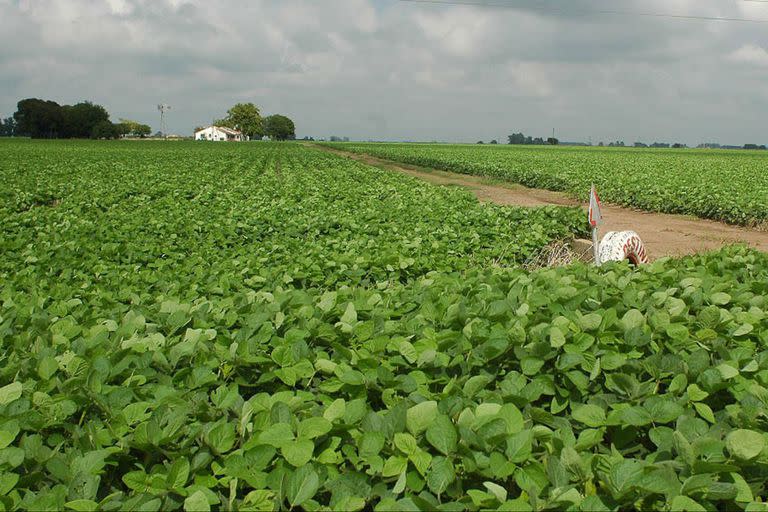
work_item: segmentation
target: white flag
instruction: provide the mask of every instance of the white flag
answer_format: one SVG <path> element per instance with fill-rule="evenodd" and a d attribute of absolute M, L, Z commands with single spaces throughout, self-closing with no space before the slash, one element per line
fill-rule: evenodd
<path fill-rule="evenodd" d="M 589 207 L 589 223 L 592 228 L 597 228 L 602 221 L 602 217 L 600 209 L 600 201 L 595 188 L 594 183 L 591 188 Z"/>

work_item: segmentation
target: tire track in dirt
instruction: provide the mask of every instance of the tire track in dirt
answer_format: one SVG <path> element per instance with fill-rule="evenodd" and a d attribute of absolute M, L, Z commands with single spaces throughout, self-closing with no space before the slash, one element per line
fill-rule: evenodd
<path fill-rule="evenodd" d="M 650 212 L 604 204 L 602 208 L 604 220 L 600 233 L 601 238 L 608 231 L 635 230 L 643 240 L 651 260 L 666 256 L 675 257 L 718 249 L 725 245 L 740 243 L 768 252 L 768 232 L 687 216 Z M 478 176 L 459 174 L 394 162 L 364 154 L 358 154 L 318 145 L 311 146 L 321 150 L 345 157 L 376 167 L 409 175 L 437 185 L 465 187 L 473 192 L 480 201 L 504 205 L 531 207 L 551 205 L 570 206 L 580 206 L 586 211 L 588 206 L 563 193 L 525 187 L 521 185 Z"/>

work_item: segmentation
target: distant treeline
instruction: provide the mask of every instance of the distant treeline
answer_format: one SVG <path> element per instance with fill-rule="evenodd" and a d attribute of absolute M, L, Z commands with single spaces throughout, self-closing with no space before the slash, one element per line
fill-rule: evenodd
<path fill-rule="evenodd" d="M 558 145 L 559 141 L 557 138 L 551 137 L 546 139 L 546 140 L 540 137 L 533 138 L 533 137 L 524 135 L 523 133 L 514 133 L 508 136 L 508 144 L 529 145 L 542 145 L 546 144 L 553 145 Z"/>
<path fill-rule="evenodd" d="M 34 138 L 81 138 L 110 139 L 128 135 L 146 138 L 151 132 L 151 126 L 133 121 L 122 119 L 117 123 L 111 123 L 109 114 L 103 106 L 86 101 L 71 105 L 59 105 L 56 101 L 28 98 L 17 102 L 17 109 L 12 118 L 5 119 L 0 127 L 0 135 L 11 136 L 26 136 Z"/>

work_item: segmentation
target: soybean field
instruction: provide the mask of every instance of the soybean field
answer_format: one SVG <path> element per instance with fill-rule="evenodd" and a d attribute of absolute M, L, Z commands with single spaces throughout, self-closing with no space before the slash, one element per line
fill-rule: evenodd
<path fill-rule="evenodd" d="M 586 199 L 592 183 L 596 185 L 603 200 L 618 205 L 651 211 L 685 214 L 746 226 L 762 226 L 768 218 L 768 152 L 755 150 L 751 151 L 674 149 L 485 145 L 344 143 L 331 146 L 395 161 L 461 173 L 493 177 L 518 183 L 531 187 L 566 192 L 582 200 Z"/>
<path fill-rule="evenodd" d="M 465 189 L 435 186 L 294 143 L 0 141 L 0 505 L 7 510 L 447 510 L 764 510 L 768 499 L 768 255 L 742 247 L 636 267 L 611 262 L 599 268 L 581 264 L 530 271 L 521 267 L 552 243 L 586 235 L 586 222 L 580 209 L 556 207 L 528 209 L 481 204 Z"/>

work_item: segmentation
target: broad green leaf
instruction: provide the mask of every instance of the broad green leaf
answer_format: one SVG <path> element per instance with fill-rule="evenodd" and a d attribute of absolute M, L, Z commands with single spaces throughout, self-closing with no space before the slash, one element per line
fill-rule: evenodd
<path fill-rule="evenodd" d="M 430 491 L 439 496 L 445 492 L 449 485 L 455 481 L 456 476 L 454 467 L 450 459 L 439 456 L 433 458 L 431 466 L 427 475 L 426 481 Z"/>
<path fill-rule="evenodd" d="M 293 441 L 289 441 L 285 443 L 280 447 L 280 451 L 288 463 L 296 467 L 301 467 L 308 463 L 312 458 L 314 450 L 314 444 L 311 440 L 305 439 L 298 439 Z"/>
<path fill-rule="evenodd" d="M 318 490 L 320 485 L 320 480 L 318 475 L 312 465 L 304 465 L 296 470 L 288 479 L 286 490 L 286 496 L 291 507 L 296 507 L 301 505 L 312 498 Z"/>
<path fill-rule="evenodd" d="M 415 435 L 417 435 L 426 430 L 434 421 L 438 414 L 438 409 L 437 402 L 433 401 L 424 401 L 409 408 L 407 412 L 406 422 L 408 430 Z"/>
<path fill-rule="evenodd" d="M 184 510 L 188 512 L 207 512 L 211 510 L 210 505 L 206 496 L 200 489 L 187 497 L 184 501 Z"/>
<path fill-rule="evenodd" d="M 670 512 L 706 512 L 707 509 L 700 504 L 689 497 L 680 495 L 681 496 L 675 496 L 672 500 L 670 507 Z"/>
<path fill-rule="evenodd" d="M 599 427 L 604 425 L 606 420 L 606 415 L 604 410 L 600 407 L 590 404 L 574 406 L 572 414 L 574 419 L 590 427 Z"/>
<path fill-rule="evenodd" d="M 550 344 L 553 348 L 557 348 L 561 347 L 566 344 L 566 339 L 562 331 L 558 327 L 552 326 L 550 329 L 550 335 L 549 333 L 550 340 Z"/>
<path fill-rule="evenodd" d="M 393 456 L 388 458 L 383 467 L 382 472 L 382 477 L 390 477 L 398 475 L 402 473 L 406 470 L 407 466 L 407 460 L 405 457 Z"/>
<path fill-rule="evenodd" d="M 291 426 L 286 423 L 277 423 L 270 426 L 265 430 L 258 434 L 258 442 L 261 444 L 267 444 L 279 448 L 286 444 L 294 440 L 294 435 Z"/>
<path fill-rule="evenodd" d="M 298 426 L 297 435 L 299 438 L 308 439 L 313 439 L 324 435 L 330 431 L 332 427 L 332 425 L 330 421 L 322 417 L 313 417 L 301 421 Z"/>
<path fill-rule="evenodd" d="M 0 406 L 8 404 L 16 400 L 21 397 L 22 393 L 22 383 L 17 381 L 0 388 Z"/>
<path fill-rule="evenodd" d="M 426 439 L 431 445 L 441 453 L 447 456 L 453 454 L 456 450 L 458 438 L 455 426 L 447 416 L 438 414 L 427 428 L 426 433 Z"/>
<path fill-rule="evenodd" d="M 332 423 L 339 419 L 344 417 L 345 412 L 346 408 L 346 402 L 342 397 L 333 401 L 326 409 L 323 414 L 324 419 Z"/>
<path fill-rule="evenodd" d="M 750 460 L 756 458 L 762 451 L 765 447 L 766 443 L 764 434 L 746 429 L 737 429 L 729 432 L 725 439 L 726 448 L 730 454 L 738 459 L 745 460 Z"/>
<path fill-rule="evenodd" d="M 166 485 L 171 489 L 179 490 L 184 488 L 189 477 L 190 465 L 186 458 L 182 457 L 175 460 L 169 469 L 166 479 Z"/>
<path fill-rule="evenodd" d="M 99 504 L 91 500 L 85 499 L 78 499 L 65 503 L 65 508 L 81 512 L 90 512 L 98 510 Z"/>
<path fill-rule="evenodd" d="M 356 309 L 353 303 L 351 302 L 347 304 L 345 312 L 340 319 L 342 323 L 351 325 L 357 322 L 358 318 Z"/>
<path fill-rule="evenodd" d="M 490 493 L 493 494 L 500 503 L 504 503 L 507 498 L 507 490 L 503 487 L 493 482 L 487 481 L 483 483 L 483 484 Z"/>

